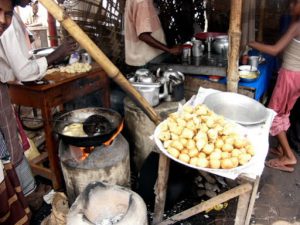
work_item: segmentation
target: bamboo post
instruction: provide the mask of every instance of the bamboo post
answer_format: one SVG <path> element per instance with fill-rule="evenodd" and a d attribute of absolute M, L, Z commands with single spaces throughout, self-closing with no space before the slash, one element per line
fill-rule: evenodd
<path fill-rule="evenodd" d="M 103 69 L 111 79 L 112 79 L 138 104 L 155 124 L 157 124 L 160 122 L 160 118 L 144 97 L 131 85 L 119 70 L 106 56 L 98 47 L 85 33 L 64 11 L 54 0 L 39 0 L 40 3 L 52 14 L 55 19 L 59 21 L 62 25 L 69 33 L 91 56 Z"/>
<path fill-rule="evenodd" d="M 200 213 L 206 210 L 210 209 L 219 204 L 241 195 L 250 192 L 253 186 L 249 183 L 245 183 L 240 185 L 214 197 L 197 205 L 182 212 L 171 217 L 166 220 L 162 221 L 163 222 L 156 224 L 159 225 L 168 225 L 173 224 L 179 221 L 183 220 Z M 243 224 L 245 223 L 241 223 L 239 224 Z"/>
<path fill-rule="evenodd" d="M 237 92 L 238 90 L 238 68 L 239 52 L 241 36 L 241 24 L 242 4 L 243 0 L 231 0 L 231 13 L 230 17 L 229 38 L 229 47 L 230 45 L 229 52 L 228 66 L 227 75 L 227 91 L 232 92 Z"/>
<path fill-rule="evenodd" d="M 266 0 L 261 0 L 260 5 L 260 9 L 259 24 L 258 35 L 258 39 L 256 39 L 260 42 L 264 41 L 263 40 L 263 32 L 264 26 L 265 14 L 265 10 Z"/>
<path fill-rule="evenodd" d="M 256 0 L 250 0 L 250 4 L 249 17 L 249 30 L 248 28 L 249 35 L 248 40 L 249 42 L 254 41 L 255 41 L 255 21 L 256 5 Z"/>

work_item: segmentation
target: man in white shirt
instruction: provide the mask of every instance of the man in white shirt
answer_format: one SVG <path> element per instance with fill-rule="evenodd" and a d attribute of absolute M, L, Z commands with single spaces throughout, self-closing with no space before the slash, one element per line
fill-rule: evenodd
<path fill-rule="evenodd" d="M 16 172 L 20 181 L 24 195 L 33 200 L 32 203 L 41 203 L 35 205 L 38 207 L 42 202 L 42 195 L 38 198 L 34 195 L 36 187 L 35 181 L 33 177 L 28 163 L 25 157 L 18 135 L 16 120 L 8 92 L 8 88 L 6 82 L 15 80 L 26 81 L 31 81 L 42 78 L 45 74 L 48 65 L 53 63 L 62 59 L 67 55 L 74 51 L 77 46 L 74 41 L 68 41 L 59 47 L 52 53 L 46 57 L 41 58 L 37 60 L 31 60 L 28 51 L 27 39 L 25 30 L 23 24 L 12 10 L 3 10 L 2 8 L 12 1 L 10 0 L 1 0 L 0 3 L 0 84 L 0 129 L 3 134 L 12 163 L 16 169 Z M 28 0 L 22 0 L 17 3 L 23 6 L 31 2 Z"/>

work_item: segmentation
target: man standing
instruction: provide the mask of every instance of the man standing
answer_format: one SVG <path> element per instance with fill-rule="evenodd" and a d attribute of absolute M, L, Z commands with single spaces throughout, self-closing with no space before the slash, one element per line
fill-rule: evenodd
<path fill-rule="evenodd" d="M 125 7 L 125 17 L 124 15 L 125 23 L 125 60 L 127 65 L 135 67 L 141 67 L 146 65 L 150 61 L 157 56 L 164 52 L 167 52 L 171 54 L 180 54 L 183 49 L 179 46 L 169 48 L 166 44 L 164 33 L 158 16 L 152 0 L 127 0 Z"/>
<path fill-rule="evenodd" d="M 11 103 L 6 82 L 15 80 L 24 81 L 31 81 L 40 79 L 44 76 L 48 66 L 49 65 L 64 58 L 78 47 L 74 41 L 67 41 L 60 46 L 52 53 L 46 57 L 43 57 L 36 60 L 30 59 L 26 36 L 27 34 L 23 24 L 17 14 L 11 10 L 6 12 L 7 11 L 2 10 L 2 17 L 0 21 L 0 99 L 0 131 L 2 132 L 10 157 L 11 162 L 15 168 L 18 177 L 24 194 L 27 198 L 28 202 L 33 209 L 38 209 L 42 202 L 42 196 L 45 192 L 44 187 L 40 186 L 37 188 L 28 163 L 24 155 L 24 152 L 19 139 L 15 115 Z M 13 7 L 17 4 L 24 7 L 32 1 L 28 0 L 19 0 L 15 1 L 11 0 L 0 0 L 0 8 L 5 6 L 9 2 Z"/>

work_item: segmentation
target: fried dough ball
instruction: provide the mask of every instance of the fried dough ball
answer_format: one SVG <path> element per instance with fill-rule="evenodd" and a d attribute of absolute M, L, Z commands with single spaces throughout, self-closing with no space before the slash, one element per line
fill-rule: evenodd
<path fill-rule="evenodd" d="M 198 158 L 206 158 L 207 157 L 205 153 L 204 152 L 200 152 L 199 154 L 198 152 Z"/>
<path fill-rule="evenodd" d="M 222 147 L 222 151 L 227 152 L 231 152 L 233 150 L 233 146 L 231 144 L 225 143 Z"/>
<path fill-rule="evenodd" d="M 197 149 L 195 141 L 193 139 L 189 139 L 186 144 L 186 148 L 190 150 L 193 149 Z"/>
<path fill-rule="evenodd" d="M 189 139 L 192 139 L 194 135 L 194 134 L 193 130 L 187 129 L 189 128 L 184 128 L 181 134 L 181 137 Z"/>
<path fill-rule="evenodd" d="M 170 147 L 168 147 L 167 150 L 171 156 L 176 157 L 174 158 L 178 158 L 180 154 L 180 151 L 174 148 Z"/>
<path fill-rule="evenodd" d="M 193 119 L 192 119 L 194 124 L 197 129 L 200 128 L 201 123 L 201 119 L 197 117 L 193 117 Z"/>
<path fill-rule="evenodd" d="M 253 145 L 247 145 L 245 148 L 247 153 L 251 155 L 252 156 L 256 155 L 255 154 L 254 148 Z"/>
<path fill-rule="evenodd" d="M 198 160 L 200 160 L 196 157 L 192 157 L 194 158 L 191 158 L 189 164 L 196 166 L 198 165 Z"/>
<path fill-rule="evenodd" d="M 233 165 L 234 168 L 238 166 L 239 165 L 239 161 L 237 157 L 233 157 L 229 159 L 232 161 Z"/>
<path fill-rule="evenodd" d="M 191 113 L 195 110 L 194 109 L 192 106 L 186 105 L 184 106 L 183 107 L 183 111 L 190 113 Z"/>
<path fill-rule="evenodd" d="M 241 154 L 243 153 L 238 149 L 233 149 L 231 153 L 232 157 L 237 157 Z"/>
<path fill-rule="evenodd" d="M 244 165 L 251 159 L 251 155 L 246 153 L 247 154 L 240 154 L 238 158 L 239 162 L 239 164 Z"/>
<path fill-rule="evenodd" d="M 159 139 L 163 141 L 167 141 L 167 140 L 171 139 L 171 135 L 170 132 L 166 131 L 165 132 L 161 132 L 159 135 Z"/>
<path fill-rule="evenodd" d="M 179 140 L 184 147 L 186 147 L 188 142 L 188 139 L 183 138 L 179 138 Z"/>
<path fill-rule="evenodd" d="M 210 140 L 216 140 L 218 137 L 218 131 L 214 129 L 209 129 L 211 130 L 208 130 L 207 134 Z"/>
<path fill-rule="evenodd" d="M 178 158 L 180 160 L 186 163 L 189 163 L 190 159 L 189 155 L 187 154 L 185 154 L 181 153 Z"/>
<path fill-rule="evenodd" d="M 201 124 L 199 129 L 201 129 L 199 130 L 206 133 L 209 129 L 205 123 L 203 123 L 204 124 Z"/>
<path fill-rule="evenodd" d="M 199 153 L 197 149 L 191 149 L 190 151 L 189 149 L 188 155 L 191 157 L 196 157 L 198 154 Z"/>
<path fill-rule="evenodd" d="M 177 134 L 171 133 L 171 140 L 179 140 L 179 136 Z"/>
<path fill-rule="evenodd" d="M 182 118 L 178 118 L 176 121 L 178 125 L 178 126 L 185 127 L 186 125 L 186 121 Z"/>
<path fill-rule="evenodd" d="M 202 150 L 204 153 L 209 155 L 210 154 L 214 151 L 214 145 L 212 144 L 206 144 L 203 148 Z"/>
<path fill-rule="evenodd" d="M 237 137 L 234 142 L 234 146 L 237 148 L 244 148 L 242 147 L 246 146 L 246 140 L 242 138 Z"/>
<path fill-rule="evenodd" d="M 223 159 L 230 158 L 231 157 L 231 153 L 227 152 L 221 152 L 221 158 Z"/>
<path fill-rule="evenodd" d="M 198 158 L 197 166 L 201 167 L 206 168 L 209 166 L 209 161 L 205 158 Z"/>
<path fill-rule="evenodd" d="M 206 141 L 208 141 L 207 133 L 200 130 L 196 135 L 195 138 L 195 140 L 199 140 L 202 139 Z"/>
<path fill-rule="evenodd" d="M 217 151 L 213 151 L 210 155 L 210 160 L 215 159 L 216 159 L 220 160 L 221 158 L 221 154 L 222 156 L 221 152 Z"/>
<path fill-rule="evenodd" d="M 215 142 L 215 147 L 221 149 L 223 147 L 224 143 L 224 141 L 222 139 L 218 138 Z"/>
<path fill-rule="evenodd" d="M 195 108 L 195 114 L 198 115 L 206 115 L 208 112 L 208 108 L 204 105 L 197 105 Z"/>
<path fill-rule="evenodd" d="M 191 120 L 193 118 L 193 114 L 187 112 L 183 112 L 182 115 L 183 119 L 187 121 Z"/>
<path fill-rule="evenodd" d="M 180 141 L 179 140 L 175 140 L 171 142 L 170 146 L 179 150 L 183 150 L 184 148 L 184 147 Z"/>
<path fill-rule="evenodd" d="M 167 149 L 170 145 L 172 142 L 172 140 L 166 140 L 166 142 L 165 140 L 163 144 L 164 148 L 166 148 Z"/>
<path fill-rule="evenodd" d="M 161 132 L 168 131 L 169 127 L 168 129 L 168 125 L 167 121 L 166 121 L 162 123 L 160 127 L 160 130 Z"/>
<path fill-rule="evenodd" d="M 208 117 L 206 121 L 206 124 L 208 128 L 214 128 L 216 126 L 215 121 L 212 117 Z"/>
<path fill-rule="evenodd" d="M 197 140 L 196 144 L 198 151 L 204 150 L 203 149 L 204 147 L 207 143 L 208 142 L 204 139 L 201 139 Z"/>
<path fill-rule="evenodd" d="M 193 120 L 191 120 L 186 123 L 186 128 L 190 129 L 191 130 L 195 130 L 196 129 L 196 125 L 194 124 Z"/>
<path fill-rule="evenodd" d="M 180 116 L 179 112 L 175 112 L 170 114 L 169 113 L 169 118 L 173 119 L 175 122 Z"/>
<path fill-rule="evenodd" d="M 209 161 L 210 167 L 210 168 L 217 169 L 219 169 L 221 166 L 221 161 L 217 159 L 212 159 Z"/>
<path fill-rule="evenodd" d="M 228 159 L 223 159 L 221 162 L 221 168 L 224 169 L 230 169 L 234 168 L 234 164 L 233 164 L 232 160 L 227 158 Z"/>

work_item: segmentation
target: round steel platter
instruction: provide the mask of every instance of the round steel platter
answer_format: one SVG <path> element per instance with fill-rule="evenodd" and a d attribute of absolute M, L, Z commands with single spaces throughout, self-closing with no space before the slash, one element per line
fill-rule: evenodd
<path fill-rule="evenodd" d="M 208 106 L 212 110 L 216 113 L 222 115 L 226 118 L 240 124 L 245 125 L 251 125 L 261 123 L 265 121 L 268 113 L 266 108 L 262 104 L 255 100 L 251 98 L 236 93 L 228 92 L 222 92 L 218 93 L 214 93 L 207 96 L 204 101 L 204 104 Z"/>

